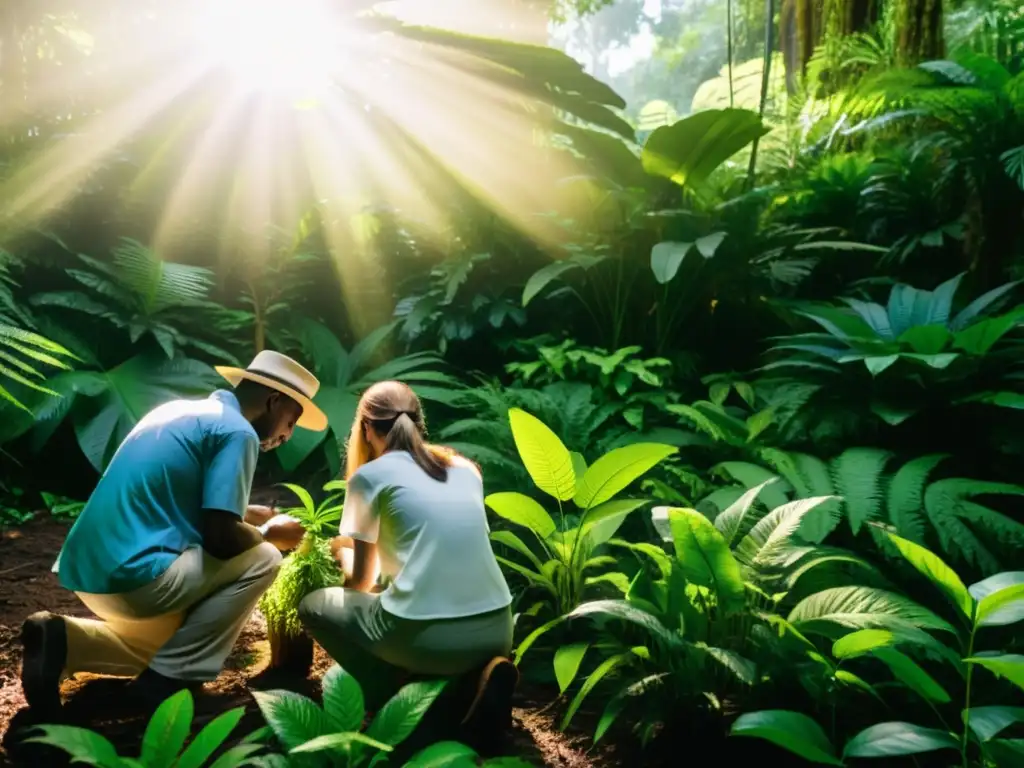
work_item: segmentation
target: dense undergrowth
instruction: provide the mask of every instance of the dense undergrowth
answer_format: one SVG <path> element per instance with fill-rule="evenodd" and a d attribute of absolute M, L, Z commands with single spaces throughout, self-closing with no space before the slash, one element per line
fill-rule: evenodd
<path fill-rule="evenodd" d="M 1018 470 L 1024 449 L 1024 70 L 1024 16 L 1014 4 L 891 0 L 861 18 L 848 2 L 767 5 L 775 32 L 795 19 L 847 19 L 805 26 L 783 45 L 785 78 L 761 61 L 759 99 L 654 121 L 558 51 L 398 25 L 387 33 L 447 51 L 496 81 L 513 73 L 550 169 L 569 158 L 576 174 L 535 180 L 558 191 L 529 213 L 544 236 L 504 218 L 442 167 L 448 215 L 441 229 L 395 204 L 348 209 L 308 195 L 300 214 L 269 220 L 256 255 L 216 258 L 224 228 L 207 221 L 184 249 L 163 250 L 150 235 L 160 196 L 132 214 L 122 207 L 124 160 L 103 162 L 76 198 L 30 228 L 0 212 L 0 430 L 3 494 L 0 524 L 16 525 L 32 507 L 70 515 L 140 414 L 170 396 L 202 396 L 218 384 L 211 364 L 242 362 L 264 346 L 294 354 L 317 372 L 330 428 L 325 434 L 303 433 L 260 465 L 260 483 L 294 482 L 313 534 L 336 517 L 342 448 L 360 390 L 376 380 L 401 378 L 425 398 L 432 438 L 467 454 L 483 466 L 495 548 L 515 594 L 518 663 L 525 679 L 549 689 L 567 727 L 581 709 L 596 713 L 594 739 L 635 739 L 650 749 L 696 734 L 767 739 L 813 763 L 839 765 L 874 757 L 893 764 L 1010 768 L 1024 764 L 1024 658 L 1019 623 L 1024 616 L 1024 490 Z M 373 764 L 406 737 L 440 689 L 421 686 L 402 695 L 387 723 L 360 731 L 361 695 L 339 669 L 331 673 L 323 708 L 280 692 L 260 698 L 279 755 L 266 757 L 270 734 L 234 748 L 267 764 Z M 304 590 L 330 580 L 326 543 L 311 540 L 262 603 L 270 620 L 293 633 L 293 609 Z M 35 114 L 35 133 L 9 132 L 0 157 L 0 183 L 11 185 L 23 163 L 64 128 Z M 470 748 L 445 743 L 413 765 L 476 764 Z M 158 128 L 125 143 L 129 158 L 146 158 Z M 157 718 L 185 717 L 192 704 L 180 698 Z M 307 714 L 301 734 L 288 724 L 300 709 Z M 96 226 L 95 210 L 119 211 Z M 53 20 L 35 20 L 44 38 Z"/>

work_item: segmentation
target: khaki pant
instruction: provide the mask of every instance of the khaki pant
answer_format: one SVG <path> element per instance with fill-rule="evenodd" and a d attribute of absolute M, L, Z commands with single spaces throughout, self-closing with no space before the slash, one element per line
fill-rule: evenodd
<path fill-rule="evenodd" d="M 156 580 L 130 593 L 108 595 L 75 593 L 101 621 L 66 617 L 68 650 L 65 675 L 83 672 L 133 677 L 148 667 L 159 674 L 180 680 L 208 681 L 216 678 L 263 592 L 272 584 L 281 562 L 281 554 L 271 544 L 263 543 L 229 560 L 217 560 L 198 547 L 188 549 Z"/>

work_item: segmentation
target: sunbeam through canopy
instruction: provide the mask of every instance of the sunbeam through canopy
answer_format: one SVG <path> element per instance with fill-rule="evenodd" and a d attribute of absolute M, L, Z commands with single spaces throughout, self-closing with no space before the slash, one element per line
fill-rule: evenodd
<path fill-rule="evenodd" d="M 632 140 L 633 130 L 614 111 L 623 105 L 616 94 L 559 51 L 405 23 L 371 3 L 354 0 L 83 0 L 60 3 L 26 20 L 60 53 L 39 61 L 29 60 L 23 81 L 3 81 L 3 101 L 18 107 L 0 110 L 0 128 L 19 149 L 6 167 L 0 164 L 1 236 L 41 225 L 101 188 L 105 217 L 134 207 L 160 211 L 152 224 L 154 244 L 172 252 L 197 230 L 215 228 L 223 255 L 266 247 L 261 228 L 270 222 L 295 222 L 315 202 L 330 209 L 332 222 L 347 222 L 370 204 L 394 207 L 440 230 L 447 225 L 453 195 L 468 196 L 542 241 L 546 235 L 543 213 L 558 204 L 559 179 L 581 172 L 581 153 L 554 150 L 556 134 L 576 140 L 615 134 Z M 504 0 L 465 3 L 465 12 L 483 18 Z M 338 234 L 331 251 L 343 255 L 350 240 L 346 225 L 324 229 Z"/>

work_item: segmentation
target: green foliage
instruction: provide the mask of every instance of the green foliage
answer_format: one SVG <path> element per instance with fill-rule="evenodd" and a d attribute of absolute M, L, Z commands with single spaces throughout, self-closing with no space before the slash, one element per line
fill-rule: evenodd
<path fill-rule="evenodd" d="M 794 311 L 818 324 L 825 332 L 795 334 L 779 338 L 772 349 L 775 359 L 760 369 L 819 383 L 825 393 L 837 397 L 830 389 L 841 389 L 847 408 L 857 389 L 871 393 L 867 408 L 888 425 L 897 425 L 917 413 L 936 405 L 979 403 L 1014 408 L 1024 402 L 1013 381 L 1020 349 L 1018 327 L 1024 319 L 1024 309 L 1018 306 L 1000 315 L 987 315 L 1017 285 L 1011 282 L 990 290 L 954 313 L 951 307 L 963 273 L 927 292 L 900 283 L 891 289 L 886 306 L 848 297 L 846 309 L 829 306 L 797 306 Z"/>
<path fill-rule="evenodd" d="M 208 296 L 214 283 L 213 272 L 209 269 L 167 262 L 145 245 L 124 237 L 120 246 L 114 249 L 111 265 L 80 253 L 76 256 L 88 269 L 67 268 L 66 273 L 85 289 L 34 294 L 30 302 L 35 306 L 55 308 L 81 313 L 104 320 L 127 333 L 132 344 L 149 335 L 169 359 L 176 357 L 180 349 L 189 347 L 234 365 L 239 364 L 235 356 L 202 338 L 206 326 L 223 311 L 220 305 L 209 301 Z"/>
<path fill-rule="evenodd" d="M 244 715 L 244 707 L 235 708 L 222 713 L 206 724 L 186 746 L 192 724 L 194 708 L 192 694 L 185 689 L 162 702 L 150 719 L 142 738 L 141 751 L 137 758 L 118 757 L 115 747 L 104 737 L 88 729 L 63 725 L 48 725 L 37 728 L 43 735 L 30 737 L 27 741 L 49 745 L 66 751 L 73 761 L 104 768 L 172 768 L 233 768 L 242 764 L 253 754 L 261 749 L 259 745 L 243 743 L 224 751 L 217 760 L 210 761 L 211 756 L 223 745 Z"/>
<path fill-rule="evenodd" d="M 771 621 L 784 621 L 779 612 L 799 580 L 839 559 L 870 570 L 868 564 L 849 553 L 808 545 L 797 535 L 802 520 L 828 498 L 808 499 L 785 504 L 764 515 L 754 507 L 755 498 L 767 487 L 763 483 L 712 521 L 695 509 L 655 507 L 652 514 L 655 528 L 673 551 L 667 554 L 660 546 L 615 540 L 610 543 L 641 558 L 641 568 L 631 580 L 623 600 L 590 601 L 534 630 L 518 645 L 517 661 L 542 637 L 566 621 L 583 616 L 597 620 L 599 626 L 589 642 L 562 646 L 554 655 L 555 674 L 564 693 L 581 671 L 583 658 L 590 652 L 600 659 L 574 696 L 562 724 L 565 728 L 586 697 L 607 677 L 614 677 L 617 692 L 610 698 L 595 735 L 598 740 L 625 710 L 645 737 L 673 711 L 681 706 L 715 710 L 716 702 L 705 697 L 705 690 L 739 697 L 766 679 L 759 664 L 768 665 L 776 650 L 770 632 Z M 886 609 L 879 597 L 849 606 L 849 615 L 864 621 Z M 908 601 L 888 607 L 906 616 L 929 614 Z"/>
<path fill-rule="evenodd" d="M 706 501 L 715 507 L 770 478 L 777 478 L 774 491 L 786 496 L 835 495 L 838 500 L 820 508 L 803 522 L 800 533 L 811 542 L 821 542 L 845 520 L 854 536 L 865 529 L 877 537 L 877 529 L 867 524 L 874 522 L 892 526 L 900 535 L 922 545 L 938 545 L 940 551 L 983 572 L 992 573 L 1001 563 L 996 552 L 1011 552 L 1024 544 L 1024 526 L 1009 516 L 975 501 L 974 497 L 987 495 L 1024 496 L 1021 486 L 961 478 L 931 479 L 931 474 L 945 457 L 941 455 L 922 456 L 889 470 L 893 455 L 883 449 L 851 448 L 827 462 L 807 454 L 767 450 L 764 455 L 771 469 L 742 462 L 723 462 L 716 470 L 738 484 Z M 882 542 L 883 552 L 896 554 Z"/>
<path fill-rule="evenodd" d="M 254 693 L 260 711 L 268 722 L 276 740 L 287 756 L 284 765 L 307 766 L 354 766 L 374 765 L 410 735 L 445 688 L 446 680 L 417 682 L 406 685 L 377 712 L 364 733 L 362 728 L 365 711 L 363 693 L 358 683 L 338 665 L 334 665 L 323 678 L 324 704 L 322 708 L 306 697 L 289 691 L 280 690 Z M 259 757 L 253 764 L 269 766 L 283 764 Z M 433 745 L 434 752 L 440 752 L 438 745 Z M 448 750 L 458 752 L 450 744 Z"/>
<path fill-rule="evenodd" d="M 369 334 L 349 350 L 345 349 L 336 335 L 320 322 L 308 320 L 295 325 L 296 344 L 320 381 L 320 387 L 313 401 L 327 414 L 329 426 L 323 433 L 297 429 L 291 440 L 278 450 L 279 459 L 287 470 L 294 470 L 323 443 L 328 466 L 335 475 L 339 470 L 339 462 L 357 406 L 361 391 L 377 381 L 398 379 L 413 387 L 423 400 L 449 403 L 455 399 L 459 384 L 455 377 L 440 370 L 443 364 L 442 358 L 430 353 L 418 353 L 387 358 L 380 366 L 372 367 L 395 328 L 394 324 L 383 326 Z"/>
<path fill-rule="evenodd" d="M 981 755 L 985 765 L 1010 766 L 1002 757 L 1019 752 L 1015 740 L 994 738 L 1012 724 L 1024 722 L 1024 711 L 1017 707 L 976 705 L 974 696 L 976 667 L 985 667 L 1024 691 L 1024 657 L 1012 654 L 987 653 L 976 651 L 977 632 L 983 627 L 1008 625 L 1024 619 L 1024 573 L 1001 573 L 968 588 L 945 562 L 926 548 L 887 531 L 883 535 L 919 574 L 944 596 L 957 627 L 950 635 L 958 647 L 939 646 L 941 660 L 956 669 L 953 679 L 963 692 L 960 729 L 950 729 L 934 706 L 950 703 L 953 697 L 930 675 L 897 646 L 908 651 L 935 650 L 937 639 L 920 629 L 943 629 L 941 625 L 896 613 L 876 614 L 871 627 L 849 620 L 853 612 L 848 609 L 833 615 L 830 621 L 852 631 L 837 639 L 831 650 L 838 663 L 871 656 L 884 664 L 894 676 L 897 687 L 910 691 L 931 704 L 940 729 L 901 721 L 875 723 L 848 738 L 840 754 L 815 721 L 802 713 L 779 710 L 742 714 L 732 727 L 732 735 L 764 738 L 813 761 L 844 766 L 850 758 L 891 757 L 922 754 L 940 750 L 958 750 L 963 768 L 975 765 L 975 752 Z M 814 662 L 828 666 L 833 664 L 819 654 L 811 653 Z M 878 697 L 881 687 L 864 683 Z"/>
<path fill-rule="evenodd" d="M 757 112 L 740 109 L 716 109 L 696 113 L 672 125 L 659 128 L 652 132 L 644 146 L 642 157 L 645 170 L 649 173 L 667 178 L 682 187 L 699 188 L 715 169 L 739 151 L 770 130 L 762 124 Z"/>
<path fill-rule="evenodd" d="M 329 481 L 323 488 L 328 494 L 318 505 L 306 489 L 294 484 L 282 484 L 300 498 L 301 506 L 283 510 L 299 521 L 306 532 L 297 550 L 285 559 L 273 584 L 260 598 L 259 607 L 272 633 L 285 636 L 295 636 L 303 632 L 297 611 L 303 598 L 318 589 L 341 585 L 342 575 L 331 548 L 331 539 L 340 520 L 344 502 L 345 480 Z"/>
<path fill-rule="evenodd" d="M 484 501 L 500 517 L 529 531 L 540 548 L 540 556 L 514 532 L 505 530 L 492 532 L 491 539 L 526 559 L 528 565 L 499 556 L 500 563 L 526 579 L 528 588 L 534 588 L 544 596 L 544 604 L 549 603 L 557 615 L 565 614 L 579 604 L 587 590 L 599 584 L 607 584 L 623 593 L 628 585 L 622 573 L 588 574 L 607 564 L 597 551 L 611 539 L 629 514 L 644 505 L 644 500 L 615 499 L 618 494 L 677 449 L 671 446 L 649 443 L 637 443 L 610 451 L 588 467 L 581 454 L 571 452 L 553 432 L 537 418 L 519 409 L 511 409 L 508 415 L 516 446 L 524 466 L 537 489 L 557 501 L 557 522 L 540 503 L 528 496 L 515 492 L 492 493 Z M 571 500 L 578 512 L 564 504 Z"/>

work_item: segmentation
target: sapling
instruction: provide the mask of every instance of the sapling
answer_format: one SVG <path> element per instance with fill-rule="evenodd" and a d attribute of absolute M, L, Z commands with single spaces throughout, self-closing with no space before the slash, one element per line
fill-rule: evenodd
<path fill-rule="evenodd" d="M 302 505 L 284 511 L 299 521 L 306 533 L 296 550 L 286 558 L 273 584 L 260 599 L 259 607 L 266 620 L 271 649 L 270 669 L 285 669 L 301 674 L 307 674 L 312 662 L 312 641 L 305 633 L 299 621 L 297 610 L 303 598 L 316 590 L 342 584 L 342 575 L 331 549 L 331 539 L 335 534 L 343 506 L 345 481 L 337 480 L 329 482 L 322 487 L 329 494 L 319 505 L 315 504 L 310 494 L 302 487 L 291 484 L 282 484 L 299 497 Z"/>

